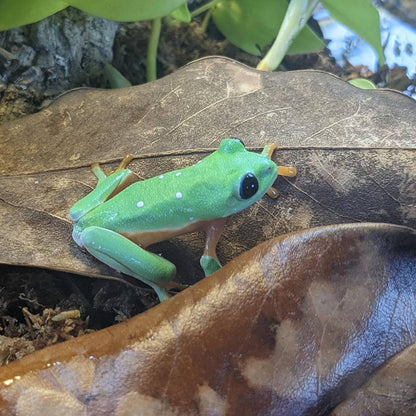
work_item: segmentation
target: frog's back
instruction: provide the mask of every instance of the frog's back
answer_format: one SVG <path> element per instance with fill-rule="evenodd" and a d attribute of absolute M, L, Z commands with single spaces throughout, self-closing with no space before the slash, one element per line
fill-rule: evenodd
<path fill-rule="evenodd" d="M 142 181 L 135 182 L 113 197 L 86 214 L 76 225 L 78 231 L 94 225 L 125 234 L 187 229 L 194 223 L 225 217 L 242 210 L 260 198 L 272 184 L 277 174 L 277 166 L 264 154 L 257 154 L 246 150 L 242 144 L 234 139 L 225 139 L 219 149 L 193 166 L 173 171 Z M 258 188 L 248 196 L 240 196 L 242 181 L 249 176 L 256 179 Z"/>
<path fill-rule="evenodd" d="M 193 221 L 210 219 L 211 215 L 205 203 L 206 195 L 200 192 L 205 182 L 204 177 L 199 176 L 197 166 L 169 172 L 143 181 L 135 182 L 113 197 L 95 208 L 78 221 L 78 225 L 81 230 L 89 226 L 95 225 L 116 231 L 121 233 L 175 229 L 184 227 Z"/>

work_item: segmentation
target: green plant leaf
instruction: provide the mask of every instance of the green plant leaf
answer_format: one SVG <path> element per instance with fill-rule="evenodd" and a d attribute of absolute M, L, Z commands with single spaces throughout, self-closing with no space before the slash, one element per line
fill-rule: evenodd
<path fill-rule="evenodd" d="M 343 0 L 322 0 L 322 4 L 329 12 L 333 18 L 351 29 L 364 40 L 368 42 L 375 50 L 378 56 L 380 65 L 383 65 L 385 61 L 383 49 L 381 44 L 380 23 L 379 13 L 370 0 L 351 0 L 347 1 Z"/>
<path fill-rule="evenodd" d="M 375 89 L 377 88 L 375 84 L 369 80 L 361 78 L 355 78 L 357 79 L 352 79 L 348 81 L 350 84 L 361 89 Z"/>
<path fill-rule="evenodd" d="M 171 14 L 171 16 L 177 20 L 187 23 L 191 22 L 191 14 L 189 10 L 186 2 L 185 2 L 178 8 L 174 10 Z"/>
<path fill-rule="evenodd" d="M 260 8 L 258 2 L 251 0 L 224 0 L 217 3 L 212 10 L 213 19 L 218 28 L 227 38 L 232 43 L 247 52 L 256 55 L 262 55 L 262 49 L 273 41 L 277 34 L 287 9 L 287 2 L 284 0 L 262 0 Z M 299 53 L 315 51 L 322 49 L 324 45 L 323 41 L 308 27 L 305 27 L 293 43 L 288 53 Z"/>
<path fill-rule="evenodd" d="M 123 21 L 135 21 L 153 19 L 166 16 L 183 4 L 184 0 L 126 0 L 68 0 L 69 4 L 91 14 L 101 17 L 114 20 Z"/>
<path fill-rule="evenodd" d="M 35 22 L 53 14 L 67 7 L 69 4 L 61 0 L 0 0 L 0 31 L 6 30 L 15 27 Z"/>
<path fill-rule="evenodd" d="M 132 21 L 152 19 L 169 15 L 173 11 L 181 7 L 180 15 L 183 21 L 186 17 L 185 9 L 186 5 L 183 0 L 153 0 L 149 1 L 143 0 L 70 0 L 66 1 L 58 0 L 0 0 L 0 30 L 4 30 L 38 21 L 55 13 L 71 5 L 93 15 L 114 20 L 125 21 Z"/>
<path fill-rule="evenodd" d="M 111 88 L 119 88 L 128 87 L 132 85 L 129 80 L 122 75 L 114 66 L 108 63 L 107 62 L 104 66 L 104 75 L 110 84 Z"/>
<path fill-rule="evenodd" d="M 325 46 L 324 41 L 311 29 L 306 25 L 295 39 L 287 52 L 288 55 L 295 54 L 299 54 L 312 52 L 316 52 L 322 50 Z"/>

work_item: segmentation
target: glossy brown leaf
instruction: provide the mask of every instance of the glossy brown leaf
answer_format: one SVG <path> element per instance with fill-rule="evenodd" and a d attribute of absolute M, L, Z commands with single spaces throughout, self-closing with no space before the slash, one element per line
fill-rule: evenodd
<path fill-rule="evenodd" d="M 299 175 L 292 179 L 278 178 L 276 185 L 282 194 L 276 201 L 266 197 L 249 209 L 230 220 L 219 246 L 219 258 L 225 263 L 260 242 L 288 232 L 314 226 L 347 222 L 374 221 L 416 226 L 416 140 L 415 101 L 397 92 L 360 90 L 331 75 L 315 71 L 269 73 L 258 71 L 224 58 L 207 58 L 195 62 L 158 81 L 136 87 L 108 91 L 80 89 L 64 95 L 48 108 L 39 113 L 0 126 L 0 245 L 0 263 L 38 266 L 94 276 L 119 277 L 117 273 L 78 249 L 70 237 L 72 226 L 68 217 L 68 208 L 95 186 L 95 179 L 88 167 L 95 160 L 112 169 L 127 152 L 137 155 L 131 166 L 143 179 L 180 167 L 190 165 L 216 148 L 223 137 L 240 136 L 249 148 L 259 149 L 269 142 L 275 142 L 282 148 L 274 156 L 280 165 L 295 164 Z M 192 235 L 158 246 L 158 251 L 178 265 L 178 280 L 191 284 L 203 277 L 198 262 L 203 246 L 203 237 Z"/>
<path fill-rule="evenodd" d="M 396 356 L 379 370 L 362 386 L 354 392 L 341 404 L 336 407 L 330 416 L 338 416 L 361 415 L 372 416 L 387 415 L 412 416 L 416 414 L 416 367 L 414 364 L 416 361 L 416 343 L 412 345 Z"/>
<path fill-rule="evenodd" d="M 416 233 L 409 228 L 377 224 L 362 224 L 325 227 L 279 237 L 254 248 L 206 279 L 145 313 L 113 327 L 35 353 L 0 369 L 2 414 L 55 416 L 57 408 L 64 415 L 125 415 L 130 414 L 169 415 L 327 415 L 335 408 L 332 414 L 369 414 L 356 412 L 337 413 L 342 402 L 357 395 L 379 376 L 379 368 L 388 363 L 381 371 L 388 374 L 390 366 L 404 366 L 397 363 L 398 358 L 410 352 L 415 341 L 416 309 Z M 389 363 L 389 359 L 407 348 L 403 353 Z M 414 392 L 415 379 L 409 381 Z M 368 380 L 375 373 L 374 380 Z"/>

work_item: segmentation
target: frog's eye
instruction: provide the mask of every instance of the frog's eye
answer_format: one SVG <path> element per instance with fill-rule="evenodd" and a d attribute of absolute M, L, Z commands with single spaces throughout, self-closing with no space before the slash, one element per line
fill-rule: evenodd
<path fill-rule="evenodd" d="M 222 153 L 229 154 L 234 154 L 238 152 L 242 152 L 246 151 L 244 145 L 240 139 L 236 138 L 225 138 L 227 139 L 223 139 L 220 145 L 218 150 Z"/>
<path fill-rule="evenodd" d="M 258 190 L 259 186 L 257 178 L 251 173 L 247 173 L 242 179 L 240 185 L 239 191 L 239 195 L 241 199 L 248 199 L 254 195 Z"/>
<path fill-rule="evenodd" d="M 232 139 L 237 141 L 243 145 L 244 146 L 245 146 L 243 141 L 240 139 L 236 137 L 232 137 Z"/>

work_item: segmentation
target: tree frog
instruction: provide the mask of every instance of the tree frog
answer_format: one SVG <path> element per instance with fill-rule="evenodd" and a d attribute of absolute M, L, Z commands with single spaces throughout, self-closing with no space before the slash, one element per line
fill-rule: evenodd
<path fill-rule="evenodd" d="M 166 287 L 176 274 L 176 267 L 169 261 L 145 249 L 150 245 L 183 234 L 203 230 L 206 234 L 205 248 L 200 263 L 207 277 L 222 266 L 216 256 L 216 247 L 227 217 L 244 209 L 260 199 L 270 188 L 278 175 L 293 176 L 297 173 L 294 167 L 278 167 L 270 158 L 277 145 L 266 145 L 261 154 L 249 151 L 238 138 L 227 138 L 222 140 L 218 149 L 194 165 L 140 181 L 127 167 L 133 157 L 127 156 L 113 173 L 107 176 L 97 163 L 92 165 L 92 171 L 98 180 L 96 187 L 88 194 L 73 205 L 69 212 L 70 218 L 75 222 L 72 235 L 76 243 L 98 259 L 118 271 L 139 279 L 153 288 L 162 302 L 168 297 Z"/>

